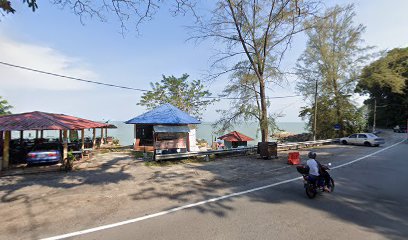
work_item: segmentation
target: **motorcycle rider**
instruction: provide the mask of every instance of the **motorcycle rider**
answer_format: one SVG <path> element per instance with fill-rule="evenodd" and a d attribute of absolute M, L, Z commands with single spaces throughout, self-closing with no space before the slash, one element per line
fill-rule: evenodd
<path fill-rule="evenodd" d="M 324 184 L 325 180 L 324 177 L 326 176 L 321 176 L 320 171 L 319 171 L 321 167 L 320 164 L 316 159 L 317 154 L 314 152 L 310 151 L 308 154 L 308 158 L 309 158 L 306 163 L 309 168 L 309 176 L 314 183 L 318 185 L 316 186 L 320 186 L 324 185 L 324 191 L 330 192 L 330 189 L 326 186 L 327 184 L 328 183 Z"/>

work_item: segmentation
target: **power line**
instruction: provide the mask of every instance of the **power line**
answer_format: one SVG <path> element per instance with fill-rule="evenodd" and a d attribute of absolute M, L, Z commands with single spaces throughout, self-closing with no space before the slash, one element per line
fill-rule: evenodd
<path fill-rule="evenodd" d="M 80 78 L 68 76 L 60 74 L 53 73 L 40 70 L 26 67 L 7 63 L 0 61 L 0 64 L 6 65 L 7 66 L 21 69 L 39 73 L 54 76 L 64 78 L 77 81 L 95 84 L 124 89 L 139 91 L 147 92 L 148 90 L 130 87 L 117 85 L 113 84 L 105 83 L 96 81 L 88 80 Z"/>
<path fill-rule="evenodd" d="M 88 80 L 76 77 L 73 77 L 65 75 L 54 73 L 37 69 L 27 67 L 19 65 L 12 64 L 0 61 L 0 64 L 10 67 L 12 67 L 20 69 L 34 72 L 53 76 L 67 79 L 82 82 L 112 87 L 124 89 L 138 91 L 147 92 L 150 90 L 124 86 L 107 83 L 96 81 Z M 205 97 L 203 98 L 212 99 L 217 99 L 234 100 L 238 100 L 243 98 L 235 97 L 224 97 L 218 96 L 216 97 Z M 265 99 L 279 99 L 295 97 L 302 96 L 300 95 L 289 95 L 287 96 L 268 97 Z"/>
<path fill-rule="evenodd" d="M 270 97 L 266 97 L 266 99 L 280 99 L 285 98 L 298 97 L 302 95 L 287 95 L 289 96 L 284 96 Z M 218 99 L 234 100 L 238 100 L 243 98 L 235 97 L 207 97 L 205 98 Z M 255 97 L 253 98 L 249 98 L 251 99 L 255 99 Z"/>

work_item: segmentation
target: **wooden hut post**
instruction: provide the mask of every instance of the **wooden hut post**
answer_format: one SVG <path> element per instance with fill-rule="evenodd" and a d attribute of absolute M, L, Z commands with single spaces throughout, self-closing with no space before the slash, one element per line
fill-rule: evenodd
<path fill-rule="evenodd" d="M 9 150 L 11 135 L 11 131 L 5 131 L 4 141 L 3 146 L 3 153 L 2 168 L 0 169 L 4 169 L 8 168 L 9 164 Z"/>
<path fill-rule="evenodd" d="M 2 145 L 3 141 L 3 131 L 0 131 L 0 145 Z"/>
<path fill-rule="evenodd" d="M 108 128 L 106 126 L 105 131 L 105 136 L 107 139 L 108 135 Z"/>
<path fill-rule="evenodd" d="M 63 139 L 62 138 L 62 130 L 59 130 L 59 140 L 61 143 Z"/>
<path fill-rule="evenodd" d="M 36 130 L 35 139 L 38 139 L 39 134 L 39 130 Z"/>
<path fill-rule="evenodd" d="M 100 145 L 103 145 L 104 143 L 104 130 L 102 126 L 101 131 L 101 141 Z"/>
<path fill-rule="evenodd" d="M 44 130 L 41 130 L 40 133 L 40 137 L 42 140 L 44 136 L 43 132 L 44 134 Z"/>
<path fill-rule="evenodd" d="M 85 133 L 84 135 L 84 129 L 81 129 L 81 150 L 83 151 L 85 147 L 84 137 Z"/>
<path fill-rule="evenodd" d="M 139 145 L 137 141 L 137 128 L 135 123 L 134 126 L 134 144 L 133 149 L 136 150 L 136 147 Z"/>
<path fill-rule="evenodd" d="M 93 133 L 92 144 L 92 148 L 95 149 L 96 147 L 96 128 L 93 128 Z"/>
<path fill-rule="evenodd" d="M 63 158 L 65 162 L 65 159 L 67 159 L 68 147 L 68 135 L 67 130 L 63 130 Z"/>

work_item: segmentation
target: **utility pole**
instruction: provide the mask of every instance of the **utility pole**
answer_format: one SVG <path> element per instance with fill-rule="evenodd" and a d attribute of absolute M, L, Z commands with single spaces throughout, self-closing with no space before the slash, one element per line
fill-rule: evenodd
<path fill-rule="evenodd" d="M 376 124 L 376 113 L 377 105 L 376 107 L 377 103 L 376 105 L 376 99 L 374 99 L 374 106 L 373 121 L 373 128 L 372 132 L 374 133 L 375 132 Z"/>
<path fill-rule="evenodd" d="M 313 140 L 316 141 L 317 125 L 317 97 L 318 85 L 318 81 L 316 78 L 315 84 L 315 88 L 314 105 L 314 117 L 313 134 Z"/>

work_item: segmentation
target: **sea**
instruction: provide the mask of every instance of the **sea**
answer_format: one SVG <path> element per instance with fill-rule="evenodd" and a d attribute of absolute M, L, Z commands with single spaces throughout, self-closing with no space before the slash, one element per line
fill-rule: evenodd
<path fill-rule="evenodd" d="M 125 124 L 124 121 L 112 121 L 108 123 L 114 124 L 118 128 L 114 129 L 108 129 L 108 135 L 118 139 L 120 144 L 124 146 L 131 145 L 133 144 L 134 133 L 134 127 L 130 124 Z M 249 146 L 258 144 L 256 143 L 261 140 L 261 135 L 258 129 L 258 123 L 254 122 L 250 122 L 246 123 L 243 123 L 235 126 L 231 131 L 237 131 L 256 140 L 247 143 Z M 198 139 L 203 139 L 208 142 L 210 145 L 213 140 L 224 134 L 216 134 L 217 130 L 211 122 L 203 122 L 197 126 L 196 135 Z M 297 134 L 300 133 L 306 132 L 306 122 L 278 122 L 277 124 L 279 128 L 283 131 Z M 44 131 L 44 137 L 49 138 L 55 138 L 59 136 L 59 131 Z M 24 131 L 24 138 L 34 138 L 35 134 L 35 131 Z M 92 131 L 92 129 L 85 130 L 85 137 L 92 137 Z M 12 131 L 12 138 L 19 138 L 19 133 L 16 131 Z M 97 132 L 97 136 L 100 136 L 100 131 L 98 128 Z"/>
<path fill-rule="evenodd" d="M 121 145 L 133 145 L 133 125 L 126 124 L 122 122 L 114 121 L 116 122 L 110 122 L 116 126 L 117 126 L 117 129 L 108 129 L 108 135 L 114 137 L 118 139 Z M 248 141 L 248 145 L 256 145 L 261 139 L 261 135 L 259 130 L 258 132 L 258 123 L 252 122 L 248 123 L 243 123 L 234 127 L 231 131 L 235 130 L 244 134 L 256 140 L 249 142 Z M 211 122 L 203 122 L 197 126 L 196 135 L 198 139 L 202 139 L 206 140 L 209 144 L 216 138 L 223 134 L 216 134 L 217 130 Z M 297 134 L 300 133 L 306 132 L 306 123 L 302 122 L 280 122 L 282 123 L 277 123 L 278 127 L 283 131 Z"/>

